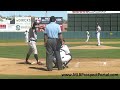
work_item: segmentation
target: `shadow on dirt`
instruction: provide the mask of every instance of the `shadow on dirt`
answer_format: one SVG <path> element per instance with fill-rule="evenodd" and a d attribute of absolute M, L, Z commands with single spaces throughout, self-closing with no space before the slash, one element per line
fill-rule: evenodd
<path fill-rule="evenodd" d="M 35 67 L 29 67 L 30 69 L 34 69 L 38 70 L 47 71 L 47 69 L 43 68 L 39 67 L 41 68 Z"/>
<path fill-rule="evenodd" d="M 31 65 L 31 63 L 22 62 L 18 62 L 15 64 L 27 64 Z"/>

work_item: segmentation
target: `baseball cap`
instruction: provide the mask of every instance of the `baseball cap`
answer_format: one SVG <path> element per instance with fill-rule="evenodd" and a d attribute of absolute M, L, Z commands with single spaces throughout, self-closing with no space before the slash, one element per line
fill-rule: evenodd
<path fill-rule="evenodd" d="M 56 18 L 53 16 L 50 17 L 50 22 L 55 22 Z"/>

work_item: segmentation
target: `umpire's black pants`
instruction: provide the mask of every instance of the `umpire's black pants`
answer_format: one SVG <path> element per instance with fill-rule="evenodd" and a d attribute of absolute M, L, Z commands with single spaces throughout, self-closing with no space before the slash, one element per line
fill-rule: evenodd
<path fill-rule="evenodd" d="M 62 61 L 60 55 L 60 47 L 58 46 L 60 46 L 58 42 L 58 39 L 49 39 L 47 40 L 46 51 L 46 64 L 48 71 L 52 71 L 53 67 L 53 60 L 55 55 L 56 61 L 56 65 L 57 63 L 58 70 L 62 70 Z"/>

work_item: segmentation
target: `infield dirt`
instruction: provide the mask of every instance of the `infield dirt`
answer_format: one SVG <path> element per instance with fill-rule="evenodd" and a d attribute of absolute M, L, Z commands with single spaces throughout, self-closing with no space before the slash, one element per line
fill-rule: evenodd
<path fill-rule="evenodd" d="M 4 58 L 0 58 L 0 74 L 17 75 L 60 75 L 65 74 L 80 73 L 93 74 L 100 73 L 104 74 L 107 73 L 116 74 L 120 74 L 120 59 L 109 59 L 105 58 L 101 59 L 95 58 L 73 58 L 73 60 L 68 64 L 69 68 L 66 68 L 63 70 L 58 71 L 57 68 L 54 68 L 53 71 L 47 71 L 45 63 L 45 59 L 41 59 L 41 61 L 45 64 L 43 65 L 33 65 L 19 64 L 24 62 L 24 60 L 20 59 Z M 36 61 L 34 60 L 30 60 L 30 62 Z M 106 65 L 104 65 L 104 62 L 106 62 Z"/>

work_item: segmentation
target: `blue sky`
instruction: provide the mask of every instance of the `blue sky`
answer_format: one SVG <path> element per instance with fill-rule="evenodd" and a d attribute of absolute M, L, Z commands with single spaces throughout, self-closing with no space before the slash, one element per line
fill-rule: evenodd
<path fill-rule="evenodd" d="M 46 11 L 0 11 L 0 15 L 5 16 L 18 15 L 24 15 L 22 16 L 27 15 L 29 15 L 39 17 L 44 17 L 46 14 L 45 15 Z M 62 18 L 67 20 L 67 11 L 47 11 L 47 15 L 48 17 L 52 16 L 59 17 L 64 17 Z"/>

